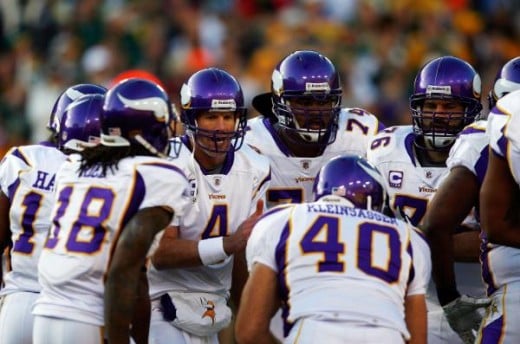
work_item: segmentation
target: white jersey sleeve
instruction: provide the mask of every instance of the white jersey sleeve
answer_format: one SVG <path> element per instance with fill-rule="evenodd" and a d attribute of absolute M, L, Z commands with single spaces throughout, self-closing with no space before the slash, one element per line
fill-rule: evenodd
<path fill-rule="evenodd" d="M 411 237 L 410 237 L 411 253 L 413 257 L 413 277 L 408 286 L 407 293 L 408 296 L 422 294 L 426 294 L 428 284 L 431 277 L 431 256 L 429 247 L 424 237 L 417 231 L 413 228 L 410 228 Z"/>
<path fill-rule="evenodd" d="M 253 230 L 247 244 L 246 253 L 248 268 L 250 271 L 255 263 L 260 263 L 268 267 L 273 271 L 278 272 L 278 267 L 274 256 L 272 253 L 277 249 L 272 245 L 276 245 L 278 241 L 272 238 L 279 238 L 284 228 L 283 219 L 287 219 L 290 213 L 293 209 L 293 205 L 280 205 L 270 210 L 258 221 Z"/>
<path fill-rule="evenodd" d="M 511 172 L 517 183 L 520 184 L 520 139 L 518 139 L 520 127 L 520 89 L 508 94 L 497 101 L 496 108 L 499 113 L 495 114 L 493 125 L 489 127 L 492 147 L 495 152 L 499 155 L 507 158 Z"/>
<path fill-rule="evenodd" d="M 446 164 L 449 170 L 459 166 L 464 167 L 476 176 L 484 175 L 487 164 L 489 139 L 486 133 L 487 121 L 485 120 L 481 120 L 469 125 L 462 130 L 450 151 Z"/>

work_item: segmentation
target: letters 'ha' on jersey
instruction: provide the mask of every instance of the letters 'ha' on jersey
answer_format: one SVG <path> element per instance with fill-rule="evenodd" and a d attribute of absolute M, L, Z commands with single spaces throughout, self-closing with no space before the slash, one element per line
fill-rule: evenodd
<path fill-rule="evenodd" d="M 446 167 L 422 167 L 416 157 L 414 151 L 414 145 L 415 135 L 411 126 L 395 126 L 386 129 L 379 133 L 371 142 L 367 154 L 367 158 L 380 172 L 384 178 L 389 196 L 389 204 L 394 213 L 399 216 L 404 212 L 414 226 L 420 224 L 426 212 L 427 204 L 449 172 Z"/>
<path fill-rule="evenodd" d="M 268 208 L 283 203 L 299 203 L 312 201 L 312 186 L 316 175 L 321 167 L 331 158 L 341 154 L 354 154 L 365 156 L 369 141 L 383 126 L 375 116 L 360 108 L 342 108 L 339 117 L 339 127 L 335 141 L 326 147 L 322 155 L 317 157 L 294 157 L 280 140 L 277 133 L 267 118 L 259 116 L 248 121 L 248 131 L 245 136 L 245 142 L 267 157 L 271 163 L 272 173 L 271 185 L 266 195 Z"/>
<path fill-rule="evenodd" d="M 431 271 L 430 252 L 427 243 L 409 224 L 397 219 L 387 217 L 379 213 L 326 202 L 316 202 L 296 205 L 282 205 L 271 210 L 255 225 L 247 246 L 246 253 L 249 269 L 255 263 L 261 263 L 277 273 L 281 295 L 285 308 L 283 312 L 286 322 L 286 336 L 292 323 L 301 318 L 313 318 L 325 321 L 345 321 L 373 326 L 387 327 L 399 330 L 405 339 L 410 337 L 404 320 L 404 296 L 425 294 Z"/>
<path fill-rule="evenodd" d="M 56 173 L 67 156 L 53 146 L 44 144 L 13 147 L 3 159 L 0 165 L 0 186 L 3 192 L 9 199 L 11 205 L 9 211 L 10 228 L 13 245 L 10 252 L 11 258 L 11 267 L 4 276 L 4 286 L 0 292 L 3 295 L 18 291 L 40 292 L 37 265 L 51 222 L 50 214 L 55 202 L 55 195 L 54 191 Z"/>
<path fill-rule="evenodd" d="M 109 264 L 110 256 L 121 230 L 140 209 L 160 206 L 171 210 L 180 217 L 189 200 L 187 196 L 188 182 L 183 173 L 174 165 L 164 159 L 145 156 L 123 158 L 118 164 L 118 169 L 102 177 L 101 168 L 95 167 L 84 172 L 79 172 L 80 161 L 76 158 L 65 162 L 57 175 L 57 201 L 53 211 L 53 225 L 39 261 L 39 274 L 42 290 L 33 310 L 33 314 L 72 320 L 99 326 L 104 324 L 103 308 L 104 278 Z"/>
<path fill-rule="evenodd" d="M 192 197 L 192 202 L 189 208 L 182 218 L 178 219 L 180 239 L 198 240 L 231 235 L 245 219 L 255 211 L 257 200 L 265 198 L 265 191 L 269 184 L 270 178 L 270 168 L 268 160 L 244 144 L 237 152 L 229 151 L 220 174 L 205 174 L 194 158 L 187 144 L 187 137 L 177 138 L 172 144 L 182 144 L 179 155 L 173 162 L 183 170 L 189 180 Z M 150 285 L 150 295 L 153 300 L 166 292 L 175 291 L 181 292 L 185 291 L 213 293 L 226 297 L 231 287 L 231 273 L 233 265 L 232 256 L 223 262 L 211 265 L 194 267 L 187 269 L 173 269 L 158 271 L 151 265 L 148 273 Z"/>
<path fill-rule="evenodd" d="M 502 157 L 507 158 L 510 167 L 511 173 L 517 183 L 520 185 L 520 140 L 519 136 L 520 128 L 520 101 L 517 100 L 520 95 L 520 89 L 510 93 L 498 100 L 496 106 L 490 114 L 488 120 L 488 131 L 490 138 L 491 147 L 495 153 Z"/>

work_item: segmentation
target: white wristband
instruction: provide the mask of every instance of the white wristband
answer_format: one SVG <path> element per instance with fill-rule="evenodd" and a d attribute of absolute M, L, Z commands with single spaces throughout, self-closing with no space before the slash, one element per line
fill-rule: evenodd
<path fill-rule="evenodd" d="M 201 261 L 205 266 L 213 264 L 218 263 L 228 258 L 228 255 L 225 253 L 223 243 L 223 237 L 217 237 L 201 240 L 198 243 L 198 251 Z"/>

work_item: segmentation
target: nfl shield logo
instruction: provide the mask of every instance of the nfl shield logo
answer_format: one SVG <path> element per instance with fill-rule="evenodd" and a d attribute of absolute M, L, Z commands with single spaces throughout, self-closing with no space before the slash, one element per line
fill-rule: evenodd
<path fill-rule="evenodd" d="M 310 165 L 310 160 L 301 160 L 301 167 L 305 170 L 309 169 Z"/>

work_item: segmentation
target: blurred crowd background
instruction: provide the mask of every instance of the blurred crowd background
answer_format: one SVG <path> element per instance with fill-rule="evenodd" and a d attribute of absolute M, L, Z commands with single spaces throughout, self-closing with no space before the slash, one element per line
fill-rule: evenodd
<path fill-rule="evenodd" d="M 65 88 L 75 83 L 86 82 L 108 86 L 112 78 L 120 72 L 132 68 L 144 69 L 155 74 L 161 79 L 172 99 L 176 104 L 181 85 L 192 72 L 205 67 L 217 66 L 235 75 L 242 84 L 248 105 L 255 94 L 270 90 L 271 73 L 277 62 L 292 51 L 300 49 L 316 49 L 330 58 L 340 71 L 344 88 L 343 106 L 368 108 L 387 125 L 411 123 L 408 101 L 415 73 L 424 62 L 439 55 L 455 55 L 468 61 L 479 71 L 483 82 L 483 104 L 500 65 L 509 59 L 520 55 L 520 1 L 514 0 L 206 0 L 1 0 L 0 11 L 0 156 L 12 145 L 39 142 L 48 136 L 45 126 L 55 100 Z M 252 108 L 249 116 L 257 115 Z"/>

